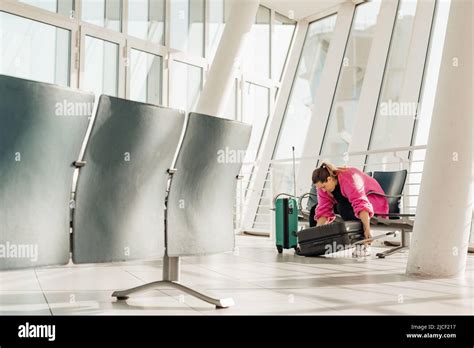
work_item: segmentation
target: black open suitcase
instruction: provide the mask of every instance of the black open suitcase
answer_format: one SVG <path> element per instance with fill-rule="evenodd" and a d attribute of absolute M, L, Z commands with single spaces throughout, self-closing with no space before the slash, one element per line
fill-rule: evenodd
<path fill-rule="evenodd" d="M 348 248 L 351 244 L 364 239 L 363 224 L 359 221 L 347 221 L 341 222 L 337 221 L 329 224 L 313 227 L 299 231 L 297 233 L 299 248 L 297 254 L 305 256 L 318 256 L 341 251 Z"/>

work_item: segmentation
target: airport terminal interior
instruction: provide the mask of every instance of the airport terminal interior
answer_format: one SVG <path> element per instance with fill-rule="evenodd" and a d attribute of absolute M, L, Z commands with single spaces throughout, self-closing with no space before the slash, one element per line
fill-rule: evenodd
<path fill-rule="evenodd" d="M 474 315 L 474 249 L 473 34 L 473 3 L 469 0 L 0 0 L 0 315 Z"/>

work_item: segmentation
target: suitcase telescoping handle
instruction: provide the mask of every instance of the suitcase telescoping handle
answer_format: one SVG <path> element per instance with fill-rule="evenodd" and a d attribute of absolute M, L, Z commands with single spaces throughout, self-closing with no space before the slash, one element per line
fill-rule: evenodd
<path fill-rule="evenodd" d="M 297 193 L 296 176 L 296 171 L 295 154 L 295 148 L 296 147 L 292 146 L 292 151 L 293 169 L 293 176 L 294 194 L 294 198 L 296 201 L 297 197 Z"/>
<path fill-rule="evenodd" d="M 354 243 L 350 245 L 359 245 L 364 243 L 367 242 L 383 238 L 391 235 L 396 236 L 396 231 L 391 231 L 393 232 L 390 232 L 383 234 L 367 239 L 362 240 Z"/>
<path fill-rule="evenodd" d="M 394 232 L 390 232 L 383 234 L 367 239 L 365 239 L 346 245 L 346 248 L 350 248 L 353 246 L 362 244 L 366 242 L 375 240 L 379 239 L 384 238 L 391 235 L 396 236 L 396 231 L 392 231 Z M 316 245 L 318 244 L 317 240 L 316 242 L 314 242 L 310 245 Z"/>

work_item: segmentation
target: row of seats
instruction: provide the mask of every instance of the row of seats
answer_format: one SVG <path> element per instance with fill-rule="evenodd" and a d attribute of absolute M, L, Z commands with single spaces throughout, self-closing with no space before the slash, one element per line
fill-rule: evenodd
<path fill-rule="evenodd" d="M 234 248 L 233 211 L 236 179 L 242 164 L 219 161 L 218 152 L 225 149 L 239 153 L 247 149 L 252 126 L 238 122 L 196 113 L 185 114 L 177 110 L 102 95 L 93 111 L 94 98 L 92 94 L 48 84 L 0 75 L 0 204 L 0 244 L 10 256 L 0 258 L 0 270 L 67 264 L 71 258 L 74 263 L 96 263 L 179 256 L 201 255 L 229 251 Z M 28 246 L 37 246 L 37 258 L 11 253 L 14 248 L 26 251 Z"/>

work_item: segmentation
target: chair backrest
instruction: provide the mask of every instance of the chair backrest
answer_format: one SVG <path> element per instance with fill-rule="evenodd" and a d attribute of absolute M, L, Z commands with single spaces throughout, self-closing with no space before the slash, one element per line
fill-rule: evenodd
<path fill-rule="evenodd" d="M 122 261 L 164 256 L 165 247 L 164 214 L 166 191 L 169 178 L 167 171 L 171 166 L 185 122 L 185 115 L 179 111 L 147 104 L 101 95 L 94 122 L 84 155 L 85 166 L 80 169 L 76 192 L 76 205 L 73 216 L 73 263 L 82 263 Z"/>
<path fill-rule="evenodd" d="M 167 256 L 201 255 L 229 251 L 233 250 L 235 234 L 233 223 L 233 213 L 236 196 L 237 176 L 240 170 L 243 159 L 243 155 L 248 145 L 251 132 L 251 126 L 243 123 L 195 113 L 190 113 L 188 122 L 182 144 L 175 164 L 176 172 L 172 177 L 167 205 L 166 238 Z"/>
<path fill-rule="evenodd" d="M 93 94 L 44 83 L 0 75 L 0 243 L 8 253 L 0 259 L 0 269 L 11 269 L 68 264 L 70 254 L 69 205 L 74 169 L 71 165 L 78 157 L 90 120 L 94 102 Z"/>
<path fill-rule="evenodd" d="M 374 171 L 373 177 L 380 185 L 386 195 L 402 195 L 407 175 L 407 170 L 401 170 L 399 171 Z M 389 213 L 400 213 L 400 198 L 393 197 L 395 198 L 388 198 L 389 208 Z"/>
<path fill-rule="evenodd" d="M 314 184 L 311 184 L 310 190 L 308 195 L 308 199 L 306 209 L 309 211 L 316 205 L 318 204 L 317 193 L 317 192 L 316 188 Z"/>

